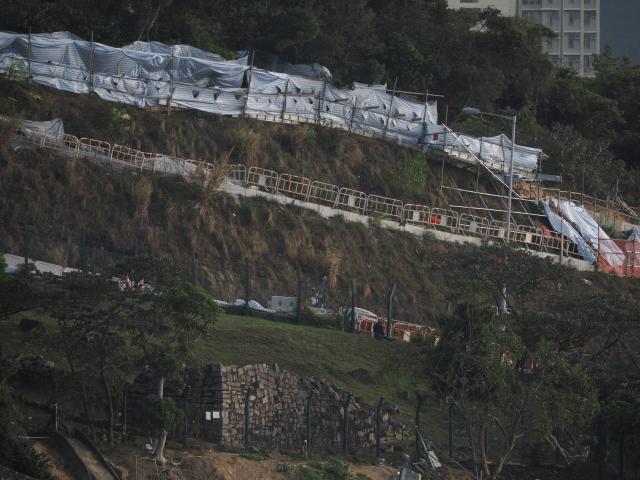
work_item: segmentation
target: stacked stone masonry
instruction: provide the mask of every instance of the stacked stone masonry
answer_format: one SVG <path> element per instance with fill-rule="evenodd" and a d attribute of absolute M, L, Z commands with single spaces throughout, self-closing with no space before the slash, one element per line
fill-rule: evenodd
<path fill-rule="evenodd" d="M 307 436 L 306 419 L 307 403 L 310 393 L 314 391 L 310 419 L 310 450 L 321 452 L 338 452 L 342 447 L 344 408 L 348 393 L 318 379 L 299 376 L 281 369 L 277 365 L 257 364 L 240 367 L 211 364 L 201 370 L 188 370 L 180 382 L 170 381 L 165 384 L 165 396 L 174 399 L 179 407 L 185 411 L 185 424 L 170 435 L 179 441 L 185 436 L 218 444 L 232 450 L 242 450 L 245 446 L 245 404 L 248 387 L 250 391 L 249 401 L 248 442 L 251 448 L 262 452 L 277 451 L 304 451 Z M 375 446 L 375 409 L 354 398 L 350 402 L 348 418 L 348 444 L 350 450 Z M 156 392 L 156 380 L 142 373 L 128 391 L 127 408 L 129 422 L 133 430 L 141 430 L 145 397 Z M 406 438 L 412 432 L 393 417 L 397 410 L 393 405 L 385 404 L 382 412 L 381 435 L 383 443 Z"/>

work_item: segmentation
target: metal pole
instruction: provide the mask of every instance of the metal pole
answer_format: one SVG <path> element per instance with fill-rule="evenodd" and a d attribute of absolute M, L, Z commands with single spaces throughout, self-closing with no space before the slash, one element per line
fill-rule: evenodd
<path fill-rule="evenodd" d="M 27 78 L 29 83 L 31 83 L 31 76 L 32 78 L 31 69 L 31 59 L 32 53 L 31 32 L 31 27 L 29 27 L 28 40 L 28 74 Z"/>
<path fill-rule="evenodd" d="M 191 388 L 188 384 L 185 388 L 184 411 L 184 436 L 183 443 L 186 448 L 188 433 L 188 421 L 189 403 L 189 399 Z"/>
<path fill-rule="evenodd" d="M 509 172 L 509 185 L 508 208 L 507 226 L 506 233 L 506 242 L 509 243 L 510 233 L 511 219 L 512 205 L 513 183 L 513 168 L 514 154 L 516 143 L 516 125 L 517 117 L 515 114 L 512 119 L 512 141 L 511 156 Z"/>
<path fill-rule="evenodd" d="M 286 111 L 287 101 L 287 95 L 288 91 L 289 79 L 288 78 L 285 85 L 284 96 L 284 100 L 282 109 L 281 114 L 281 122 L 284 123 L 284 116 Z"/>
<path fill-rule="evenodd" d="M 381 417 L 382 409 L 384 398 L 380 397 L 377 407 L 376 414 L 376 423 L 375 428 L 376 428 L 375 432 L 376 438 L 376 460 L 381 458 L 380 454 L 381 446 Z"/>
<path fill-rule="evenodd" d="M 171 57 L 171 61 L 170 80 L 170 84 L 169 95 L 167 103 L 167 115 L 169 116 L 171 112 L 171 106 L 173 90 L 173 73 L 175 68 L 174 61 L 174 57 L 173 48 L 172 46 Z"/>
<path fill-rule="evenodd" d="M 28 230 L 26 222 L 23 222 L 22 226 L 23 232 L 23 251 L 25 271 L 29 270 L 28 269 L 28 265 L 29 245 L 29 237 Z"/>
<path fill-rule="evenodd" d="M 450 402 L 448 410 L 448 444 L 449 458 L 453 460 L 453 414 L 454 404 Z"/>
<path fill-rule="evenodd" d="M 423 403 L 423 399 L 422 395 L 418 394 L 417 396 L 415 416 L 415 444 L 416 460 L 420 459 L 420 437 L 419 433 L 420 421 L 420 416 L 421 410 Z"/>
<path fill-rule="evenodd" d="M 318 99 L 318 106 L 316 119 L 316 123 L 319 123 L 321 119 L 322 111 L 324 104 L 325 95 L 327 82 L 326 78 L 323 78 L 323 86 L 321 94 Z"/>
<path fill-rule="evenodd" d="M 342 444 L 343 450 L 343 454 L 346 455 L 348 451 L 348 417 L 350 404 L 352 397 L 351 393 L 347 392 L 347 395 L 344 406 L 343 429 L 343 446 Z"/>
<path fill-rule="evenodd" d="M 90 60 L 90 74 L 89 78 L 90 82 L 90 92 L 93 92 L 94 88 L 94 67 L 95 47 L 94 40 L 93 31 L 91 31 L 91 37 Z"/>
<path fill-rule="evenodd" d="M 306 455 L 308 456 L 311 446 L 311 426 L 312 404 L 315 392 L 311 390 L 307 401 L 306 412 L 305 424 L 306 434 Z"/>
<path fill-rule="evenodd" d="M 386 138 L 392 107 L 395 94 L 395 92 L 397 85 L 397 76 L 395 79 L 394 85 L 394 89 L 393 89 L 388 112 L 383 135 L 383 138 Z"/>
<path fill-rule="evenodd" d="M 351 307 L 350 323 L 347 330 L 352 333 L 355 331 L 356 307 L 356 293 L 355 280 L 352 280 L 352 290 L 351 303 L 352 309 Z"/>
<path fill-rule="evenodd" d="M 353 122 L 354 122 L 354 118 L 357 108 L 358 99 L 356 96 L 355 100 L 354 105 L 352 108 L 351 116 L 350 121 L 349 132 L 352 132 Z"/>
<path fill-rule="evenodd" d="M 302 287 L 301 270 L 299 264 L 296 266 L 297 282 L 297 288 L 296 311 L 296 323 L 299 324 L 301 323 L 301 309 L 302 301 L 301 303 L 302 291 Z"/>
<path fill-rule="evenodd" d="M 250 282 L 250 268 L 249 261 L 248 257 L 245 257 L 245 312 L 248 316 L 249 312 L 250 314 L 249 303 L 251 291 Z"/>
<path fill-rule="evenodd" d="M 246 112 L 248 104 L 250 92 L 250 88 L 252 76 L 252 71 L 255 53 L 255 50 L 254 50 L 251 57 L 250 66 L 248 72 L 247 90 L 245 102 L 242 113 L 242 117 L 245 118 L 246 116 Z"/>
<path fill-rule="evenodd" d="M 248 451 L 249 447 L 250 429 L 250 404 L 252 391 L 252 387 L 248 385 L 245 396 L 244 415 L 244 450 Z"/>
<path fill-rule="evenodd" d="M 624 480 L 624 460 L 625 438 L 625 434 L 621 433 L 620 437 L 619 446 L 619 478 L 620 480 Z"/>
<path fill-rule="evenodd" d="M 193 273 L 192 271 L 193 277 L 193 281 L 194 285 L 198 286 L 198 259 L 197 255 L 195 251 L 192 251 L 192 267 Z"/>
<path fill-rule="evenodd" d="M 396 289 L 396 284 L 394 284 L 389 296 L 388 303 L 388 307 L 387 314 L 388 312 L 387 323 L 387 338 L 392 338 L 392 311 L 393 301 Z"/>

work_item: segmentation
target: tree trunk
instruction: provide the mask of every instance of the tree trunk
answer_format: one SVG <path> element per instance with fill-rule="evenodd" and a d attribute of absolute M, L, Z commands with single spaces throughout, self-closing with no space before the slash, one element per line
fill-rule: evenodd
<path fill-rule="evenodd" d="M 165 446 L 168 433 L 167 430 L 163 429 L 160 435 L 156 440 L 156 448 L 154 454 L 154 460 L 159 461 L 163 466 L 166 462 L 166 459 L 164 458 L 163 453 Z M 158 381 L 158 398 L 163 399 L 164 392 L 165 376 L 161 375 Z"/>
<path fill-rule="evenodd" d="M 166 430 L 163 430 L 159 438 L 158 439 L 156 449 L 154 453 L 154 460 L 158 461 L 162 465 L 166 464 L 166 459 L 164 458 L 163 453 L 165 446 L 168 433 Z"/>
<path fill-rule="evenodd" d="M 491 471 L 489 467 L 489 460 L 487 454 L 487 446 L 485 441 L 486 429 L 488 428 L 484 424 L 479 431 L 479 440 L 480 452 L 482 461 L 482 465 L 483 471 L 487 478 L 492 478 Z"/>
<path fill-rule="evenodd" d="M 161 399 L 163 399 L 164 391 L 165 377 L 161 375 L 158 381 L 158 397 Z"/>
<path fill-rule="evenodd" d="M 63 330 L 62 335 L 65 351 L 65 355 L 72 375 L 80 388 L 83 408 L 87 421 L 89 424 L 91 436 L 93 441 L 97 441 L 96 433 L 93 420 L 88 406 L 89 404 L 87 393 L 85 387 L 76 370 L 71 357 L 70 348 L 66 335 Z"/>
<path fill-rule="evenodd" d="M 108 384 L 104 370 L 104 368 L 101 368 L 100 377 L 101 375 L 101 380 L 107 402 L 108 416 L 108 434 L 109 444 L 113 446 L 114 434 L 114 420 L 113 403 L 112 394 Z"/>

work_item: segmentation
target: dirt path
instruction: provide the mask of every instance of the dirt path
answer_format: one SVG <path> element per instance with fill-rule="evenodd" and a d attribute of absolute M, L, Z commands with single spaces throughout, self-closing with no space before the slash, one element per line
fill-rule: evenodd
<path fill-rule="evenodd" d="M 75 480 L 75 478 L 70 470 L 66 466 L 64 461 L 60 456 L 56 449 L 50 447 L 45 443 L 39 441 L 34 443 L 34 448 L 38 453 L 46 455 L 50 461 L 49 464 L 53 478 L 57 480 Z"/>
<path fill-rule="evenodd" d="M 109 471 L 101 462 L 90 449 L 85 446 L 84 443 L 77 439 L 73 438 L 68 438 L 68 440 L 71 444 L 87 467 L 97 480 L 114 480 L 114 476 Z"/>

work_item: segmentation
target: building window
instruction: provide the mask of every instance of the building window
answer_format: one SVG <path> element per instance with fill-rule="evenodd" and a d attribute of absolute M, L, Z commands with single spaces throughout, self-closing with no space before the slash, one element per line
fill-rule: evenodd
<path fill-rule="evenodd" d="M 596 28 L 596 24 L 597 12 L 593 11 L 587 11 L 589 12 L 585 12 L 584 21 L 584 28 L 590 30 L 595 30 Z"/>
<path fill-rule="evenodd" d="M 594 33 L 586 33 L 584 36 L 584 48 L 587 50 L 595 50 L 597 46 L 596 44 L 597 42 L 597 35 Z"/>
<path fill-rule="evenodd" d="M 572 50 L 576 50 L 580 48 L 580 33 L 569 33 L 565 34 L 565 42 L 567 49 Z"/>
<path fill-rule="evenodd" d="M 566 0 L 565 8 L 580 8 L 580 6 L 581 0 Z"/>
<path fill-rule="evenodd" d="M 479 0 L 460 0 L 460 3 L 479 3 Z"/>
<path fill-rule="evenodd" d="M 571 11 L 567 12 L 567 26 L 571 28 L 577 28 L 579 29 L 581 25 L 580 22 L 580 12 L 578 11 Z"/>

